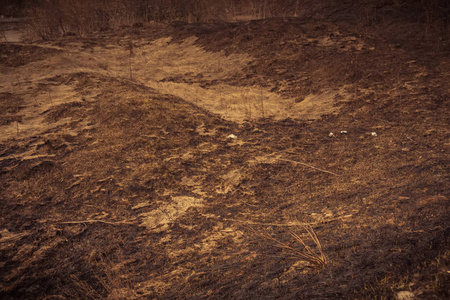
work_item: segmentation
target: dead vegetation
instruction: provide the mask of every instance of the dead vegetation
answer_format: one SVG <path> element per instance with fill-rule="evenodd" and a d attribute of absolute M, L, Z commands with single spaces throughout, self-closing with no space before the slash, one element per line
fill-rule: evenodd
<path fill-rule="evenodd" d="M 393 19 L 387 8 L 416 9 L 394 1 L 367 13 L 375 18 L 342 22 L 346 7 L 342 7 L 340 22 L 321 19 L 278 18 L 228 23 L 154 23 L 91 34 L 81 31 L 72 36 L 68 25 L 65 38 L 30 44 L 1 43 L 0 102 L 0 297 L 6 299 L 195 299 L 199 298 L 264 299 L 361 299 L 413 297 L 420 299 L 449 298 L 449 265 L 448 124 L 450 67 L 447 36 L 439 38 L 424 31 L 423 24 L 443 24 L 441 18 L 407 21 Z M 336 8 L 319 1 L 312 12 L 335 14 Z M 441 7 L 440 1 L 432 1 L 433 7 Z M 401 25 L 408 33 L 398 35 Z"/>
<path fill-rule="evenodd" d="M 389 25 L 389 31 L 395 32 L 395 36 L 401 36 L 405 37 L 410 33 L 419 31 L 424 34 L 423 38 L 431 40 L 438 46 L 442 45 L 442 37 L 448 38 L 450 14 L 450 7 L 447 1 L 439 0 L 422 0 L 413 2 L 404 0 L 398 1 L 372 1 L 362 0 L 345 3 L 335 0 L 318 1 L 304 0 L 284 0 L 280 1 L 254 0 L 250 1 L 234 0 L 189 0 L 185 1 L 163 0 L 147 0 L 117 1 L 103 0 L 94 2 L 85 0 L 79 1 L 60 0 L 56 1 L 36 1 L 30 0 L 21 2 L 21 10 L 28 12 L 30 33 L 35 37 L 42 39 L 49 39 L 60 36 L 71 35 L 84 36 L 94 32 L 116 29 L 122 26 L 134 26 L 138 28 L 148 21 L 161 23 L 180 22 L 194 23 L 205 22 L 235 22 L 276 17 L 298 17 L 304 19 L 322 19 L 334 22 L 344 21 L 350 24 L 353 23 L 382 28 Z M 401 27 L 397 27 L 392 20 L 404 22 Z M 8 5 L 4 5 L 5 13 L 9 12 Z"/>

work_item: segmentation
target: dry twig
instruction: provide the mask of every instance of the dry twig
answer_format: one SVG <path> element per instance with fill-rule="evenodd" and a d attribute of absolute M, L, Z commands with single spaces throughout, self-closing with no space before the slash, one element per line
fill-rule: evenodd
<path fill-rule="evenodd" d="M 135 225 L 138 223 L 134 222 L 128 222 L 124 221 L 116 222 L 112 222 L 100 220 L 92 220 L 92 219 L 90 220 L 73 221 L 59 222 L 62 224 L 77 224 L 96 223 L 101 223 L 113 225 Z"/>
<path fill-rule="evenodd" d="M 299 164 L 322 172 L 330 174 L 337 176 L 339 176 L 339 174 L 333 172 L 318 168 L 308 164 L 301 162 L 293 160 L 281 158 L 275 158 L 278 160 L 290 162 L 295 164 Z"/>

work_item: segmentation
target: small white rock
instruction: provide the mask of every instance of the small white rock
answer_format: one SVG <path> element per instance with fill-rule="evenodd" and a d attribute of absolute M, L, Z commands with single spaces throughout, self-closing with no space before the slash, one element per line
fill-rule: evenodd
<path fill-rule="evenodd" d="M 348 132 L 344 130 L 340 131 L 341 134 L 347 134 Z"/>
<path fill-rule="evenodd" d="M 236 135 L 232 134 L 230 134 L 227 138 L 231 139 L 235 139 L 238 137 Z"/>
<path fill-rule="evenodd" d="M 375 132 L 371 132 L 371 135 L 375 137 L 377 136 L 377 133 Z"/>
<path fill-rule="evenodd" d="M 329 137 L 335 137 L 334 133 L 332 132 L 330 132 L 329 135 Z"/>

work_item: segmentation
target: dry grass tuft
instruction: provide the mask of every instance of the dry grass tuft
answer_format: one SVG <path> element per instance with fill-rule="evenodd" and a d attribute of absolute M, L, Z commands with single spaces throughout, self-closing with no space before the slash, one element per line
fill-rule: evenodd
<path fill-rule="evenodd" d="M 86 299 L 110 299 L 114 300 L 125 299 L 136 299 L 135 284 L 134 280 L 135 274 L 133 274 L 123 265 L 116 265 L 111 261 L 101 257 L 99 263 L 104 272 L 103 276 L 98 276 L 97 279 L 101 286 L 106 292 L 107 296 L 103 295 L 90 283 L 85 281 L 74 275 L 71 276 L 71 279 L 74 284 L 79 295 Z"/>
<path fill-rule="evenodd" d="M 308 225 L 303 227 L 307 233 L 307 236 L 311 239 L 314 244 L 316 249 L 311 248 L 313 247 L 308 246 L 304 239 L 300 235 L 290 231 L 290 235 L 296 242 L 300 243 L 304 247 L 298 248 L 294 247 L 285 242 L 283 242 L 275 238 L 270 234 L 266 232 L 262 233 L 257 232 L 252 228 L 250 228 L 254 233 L 261 237 L 271 241 L 275 242 L 276 246 L 289 251 L 289 255 L 293 258 L 298 259 L 305 261 L 322 268 L 326 266 L 328 262 L 326 257 L 323 251 L 323 248 L 316 234 L 311 226 Z"/>

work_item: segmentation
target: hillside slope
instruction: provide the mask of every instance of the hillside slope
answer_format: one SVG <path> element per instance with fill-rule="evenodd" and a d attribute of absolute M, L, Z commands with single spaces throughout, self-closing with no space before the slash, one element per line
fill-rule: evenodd
<path fill-rule="evenodd" d="M 239 23 L 146 25 L 141 28 L 126 28 L 84 38 L 72 37 L 31 44 L 1 44 L 0 143 L 0 296 L 5 299 L 251 299 L 328 299 L 394 297 L 411 293 L 419 299 L 449 298 L 449 125 L 450 65 L 448 45 L 441 41 L 439 49 L 425 41 L 404 39 L 400 42 L 381 36 L 374 27 L 353 27 L 327 21 L 296 18 L 277 18 Z"/>

